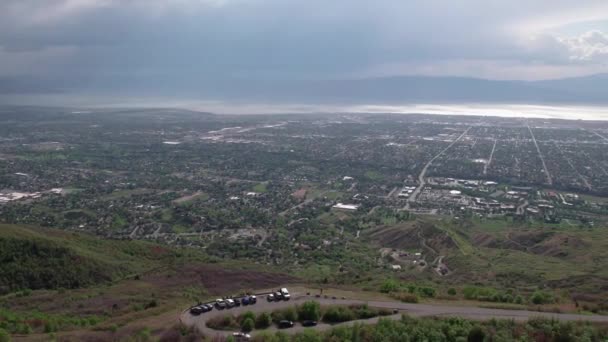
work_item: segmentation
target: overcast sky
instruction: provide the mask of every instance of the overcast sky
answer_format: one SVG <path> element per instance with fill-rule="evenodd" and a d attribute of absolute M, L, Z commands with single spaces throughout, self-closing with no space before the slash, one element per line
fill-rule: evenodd
<path fill-rule="evenodd" d="M 94 80 L 111 78 L 128 79 L 133 77 L 199 79 L 212 80 L 230 78 L 324 79 L 403 75 L 453 75 L 500 79 L 546 79 L 608 72 L 608 0 L 324 0 L 0 0 L 0 77 L 55 77 Z"/>

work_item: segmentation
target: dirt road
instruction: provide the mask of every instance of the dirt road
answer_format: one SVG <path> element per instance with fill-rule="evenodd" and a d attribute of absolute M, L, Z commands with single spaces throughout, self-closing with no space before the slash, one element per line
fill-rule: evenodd
<path fill-rule="evenodd" d="M 247 311 L 251 311 L 255 313 L 267 312 L 300 304 L 308 300 L 314 300 L 323 305 L 339 305 L 366 304 L 372 307 L 400 310 L 398 314 L 385 317 L 392 319 L 399 319 L 403 313 L 414 317 L 435 316 L 460 317 L 477 320 L 500 319 L 512 319 L 516 321 L 524 321 L 536 317 L 550 318 L 565 321 L 571 321 L 608 322 L 608 316 L 594 315 L 562 314 L 529 311 L 525 310 L 512 310 L 457 306 L 443 305 L 415 304 L 387 301 L 366 301 L 346 299 L 328 299 L 305 295 L 295 297 L 291 301 L 269 302 L 263 297 L 259 297 L 258 304 L 223 310 L 216 310 L 196 316 L 191 316 L 187 310 L 181 316 L 181 321 L 188 326 L 195 326 L 201 332 L 207 336 L 226 336 L 231 335 L 233 331 L 220 331 L 208 328 L 205 323 L 209 318 L 230 314 L 238 315 Z M 296 333 L 306 329 L 326 330 L 341 325 L 351 325 L 357 322 L 368 324 L 376 323 L 379 317 L 370 319 L 354 321 L 333 325 L 319 323 L 316 327 L 306 328 L 298 324 L 292 328 L 283 330 L 288 333 Z M 277 328 L 270 328 L 265 331 L 273 331 Z"/>

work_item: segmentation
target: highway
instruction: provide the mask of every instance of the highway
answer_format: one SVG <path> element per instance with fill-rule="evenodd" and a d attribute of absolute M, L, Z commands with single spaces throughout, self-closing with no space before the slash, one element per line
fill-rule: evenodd
<path fill-rule="evenodd" d="M 468 306 L 439 305 L 423 304 L 412 304 L 395 301 L 366 301 L 346 299 L 317 298 L 311 296 L 301 295 L 289 301 L 271 302 L 260 296 L 257 304 L 222 310 L 215 310 L 196 316 L 191 315 L 188 310 L 184 311 L 180 318 L 181 322 L 189 326 L 194 326 L 206 336 L 230 336 L 234 331 L 220 331 L 208 328 L 205 323 L 211 318 L 228 314 L 238 315 L 248 311 L 256 313 L 267 312 L 301 304 L 308 300 L 314 300 L 323 305 L 341 305 L 366 304 L 371 307 L 398 310 L 398 314 L 385 317 L 392 319 L 399 319 L 403 313 L 415 317 L 435 316 L 456 317 L 461 317 L 475 320 L 504 319 L 519 321 L 525 321 L 531 318 L 542 317 L 565 321 L 586 321 L 600 323 L 608 323 L 608 316 L 597 315 L 563 314 L 522 310 L 493 309 Z M 354 321 L 333 325 L 319 323 L 316 327 L 306 328 L 298 324 L 292 328 L 281 330 L 287 333 L 296 333 L 306 329 L 326 330 L 340 325 L 351 325 L 357 322 L 368 324 L 376 323 L 379 317 L 370 319 Z M 278 328 L 272 327 L 263 331 L 274 331 Z"/>

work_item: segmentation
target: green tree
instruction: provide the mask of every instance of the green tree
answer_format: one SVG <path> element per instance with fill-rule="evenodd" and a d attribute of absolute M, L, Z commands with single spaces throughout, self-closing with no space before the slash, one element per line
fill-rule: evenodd
<path fill-rule="evenodd" d="M 247 332 L 248 332 L 252 331 L 255 325 L 255 324 L 254 320 L 250 317 L 244 319 L 241 325 L 241 327 L 242 331 Z"/>
<path fill-rule="evenodd" d="M 264 312 L 259 314 L 256 318 L 255 323 L 255 328 L 258 329 L 263 329 L 267 328 L 271 325 L 272 321 L 271 317 L 268 313 Z"/>
<path fill-rule="evenodd" d="M 248 319 L 250 319 L 253 321 L 255 321 L 256 317 L 255 313 L 254 313 L 251 311 L 247 311 L 239 317 L 239 321 L 242 322 L 243 322 Z"/>
<path fill-rule="evenodd" d="M 467 339 L 468 342 L 483 342 L 485 338 L 485 334 L 484 329 L 478 326 L 474 326 L 469 332 Z"/>
<path fill-rule="evenodd" d="M 0 342 L 10 342 L 11 340 L 10 335 L 4 329 L 0 329 Z"/>
<path fill-rule="evenodd" d="M 284 319 L 292 321 L 296 321 L 298 318 L 296 310 L 292 307 L 290 307 L 284 310 L 283 315 Z"/>
<path fill-rule="evenodd" d="M 298 307 L 298 316 L 300 320 L 309 320 L 318 321 L 320 318 L 320 303 L 313 301 L 307 301 Z"/>

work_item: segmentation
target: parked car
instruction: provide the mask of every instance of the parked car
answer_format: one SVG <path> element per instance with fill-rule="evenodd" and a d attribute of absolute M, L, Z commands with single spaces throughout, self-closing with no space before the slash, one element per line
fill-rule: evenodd
<path fill-rule="evenodd" d="M 253 295 L 249 297 L 250 303 L 251 304 L 256 304 L 257 302 L 257 297 L 254 295 Z"/>
<path fill-rule="evenodd" d="M 275 298 L 274 293 L 273 295 L 272 293 L 267 296 L 267 301 L 271 302 L 275 300 Z"/>
<path fill-rule="evenodd" d="M 243 305 L 245 306 L 250 304 L 250 297 L 246 296 L 241 299 L 242 306 Z"/>
<path fill-rule="evenodd" d="M 302 326 L 306 327 L 310 327 L 315 326 L 317 325 L 317 321 L 310 320 L 306 320 L 302 322 Z"/>
<path fill-rule="evenodd" d="M 201 307 L 197 307 L 199 306 L 190 308 L 190 314 L 197 316 L 204 312 Z"/>
<path fill-rule="evenodd" d="M 234 305 L 238 307 L 241 306 L 241 300 L 237 298 L 235 298 L 234 301 Z"/>
<path fill-rule="evenodd" d="M 215 307 L 218 309 L 225 309 L 227 305 L 226 306 L 226 302 L 222 299 L 217 299 L 215 303 Z"/>
<path fill-rule="evenodd" d="M 235 303 L 233 299 L 226 299 L 226 306 L 227 308 L 231 308 L 235 306 Z"/>
<path fill-rule="evenodd" d="M 274 296 L 277 301 L 280 300 L 284 299 L 283 298 L 283 296 L 281 292 L 279 291 L 278 291 L 274 293 Z"/>
<path fill-rule="evenodd" d="M 292 321 L 286 320 L 281 320 L 279 323 L 279 328 L 283 329 L 288 328 L 290 328 L 294 326 L 294 323 Z"/>
<path fill-rule="evenodd" d="M 204 304 L 203 306 L 207 308 L 207 311 L 212 311 L 214 307 L 212 306 L 214 305 L 208 304 Z"/>
<path fill-rule="evenodd" d="M 232 335 L 235 341 L 239 342 L 242 341 L 249 341 L 251 337 L 250 334 L 248 334 L 240 332 L 236 332 L 232 334 Z"/>

